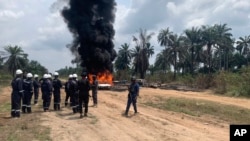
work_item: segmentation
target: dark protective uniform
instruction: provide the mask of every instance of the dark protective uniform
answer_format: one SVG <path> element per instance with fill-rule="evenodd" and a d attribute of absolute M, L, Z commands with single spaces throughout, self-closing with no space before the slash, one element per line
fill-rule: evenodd
<path fill-rule="evenodd" d="M 12 88 L 11 99 L 11 117 L 20 117 L 20 115 L 21 101 L 23 94 L 23 82 L 22 78 L 18 77 L 17 77 L 13 79 L 11 83 Z"/>
<path fill-rule="evenodd" d="M 61 95 L 60 89 L 62 88 L 62 84 L 60 80 L 56 77 L 57 78 L 53 79 L 53 89 L 54 103 L 54 110 L 60 110 Z"/>
<path fill-rule="evenodd" d="M 34 91 L 34 104 L 37 104 L 38 102 L 39 94 L 39 90 L 40 84 L 37 78 L 33 81 Z"/>
<path fill-rule="evenodd" d="M 97 106 L 98 101 L 97 97 L 98 89 L 98 80 L 94 79 L 92 85 L 91 84 L 92 94 L 93 102 L 94 106 Z"/>
<path fill-rule="evenodd" d="M 128 115 L 128 113 L 131 103 L 132 103 L 134 108 L 134 112 L 137 113 L 137 104 L 136 106 L 137 100 L 137 96 L 139 96 L 139 85 L 138 83 L 134 81 L 134 82 L 131 83 L 129 87 L 129 91 L 127 104 L 126 108 L 125 115 Z"/>
<path fill-rule="evenodd" d="M 65 84 L 65 91 L 66 95 L 65 100 L 65 106 L 69 105 L 68 104 L 68 100 L 70 97 L 70 107 L 72 105 L 71 102 L 70 94 L 69 87 L 70 82 L 68 82 L 72 80 L 70 78 Z"/>
<path fill-rule="evenodd" d="M 28 78 L 24 80 L 23 83 L 23 87 L 24 93 L 23 97 L 22 112 L 24 113 L 28 112 L 29 113 L 33 112 L 31 110 L 31 101 L 33 94 L 33 80 L 32 82 L 31 78 Z"/>
<path fill-rule="evenodd" d="M 90 84 L 88 79 L 86 78 L 88 77 L 83 77 L 82 79 L 78 81 L 79 97 L 79 107 L 80 117 L 82 117 L 82 112 L 83 114 L 82 106 L 84 102 L 85 111 L 84 112 L 84 116 L 87 116 L 88 110 L 89 96 Z"/>
<path fill-rule="evenodd" d="M 78 98 L 78 89 L 77 80 L 73 79 L 74 80 L 69 81 L 69 91 L 71 98 L 72 106 L 71 104 L 73 112 L 73 113 L 77 113 L 78 111 L 79 104 L 78 106 L 79 103 Z"/>
<path fill-rule="evenodd" d="M 51 100 L 52 90 L 52 85 L 49 79 L 44 79 L 41 85 L 42 96 L 43 102 L 43 106 L 45 113 L 48 109 L 49 110 Z"/>

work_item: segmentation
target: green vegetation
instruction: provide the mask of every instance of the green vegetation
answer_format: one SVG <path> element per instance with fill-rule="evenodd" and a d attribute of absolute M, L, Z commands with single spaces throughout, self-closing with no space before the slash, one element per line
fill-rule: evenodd
<path fill-rule="evenodd" d="M 41 113 L 31 114 L 22 114 L 20 119 L 14 119 L 10 118 L 10 103 L 3 102 L 5 103 L 0 103 L 0 114 L 1 112 L 0 127 L 1 134 L 0 136 L 1 140 L 9 141 L 30 140 L 47 141 L 51 141 L 50 134 L 50 129 L 46 127 L 40 125 L 41 121 L 40 122 Z M 36 108 L 41 108 L 39 107 L 33 107 Z"/>
<path fill-rule="evenodd" d="M 11 110 L 10 106 L 11 108 L 11 104 L 9 103 L 2 103 L 0 106 L 0 113 L 7 112 L 9 112 Z"/>
<path fill-rule="evenodd" d="M 243 108 L 229 105 L 225 105 L 213 102 L 202 100 L 189 99 L 181 98 L 170 98 L 156 97 L 156 101 L 149 101 L 144 103 L 145 105 L 150 106 L 161 109 L 171 111 L 183 113 L 193 116 L 198 116 L 198 117 L 202 116 L 211 115 L 217 118 L 228 121 L 230 123 L 239 124 L 243 124 L 250 123 L 250 118 L 249 120 L 250 114 L 250 110 L 248 109 Z"/>

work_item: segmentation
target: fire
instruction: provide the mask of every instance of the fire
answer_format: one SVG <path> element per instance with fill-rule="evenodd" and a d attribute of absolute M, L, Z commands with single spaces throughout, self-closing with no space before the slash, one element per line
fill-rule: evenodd
<path fill-rule="evenodd" d="M 97 81 L 98 79 L 99 84 L 108 84 L 113 85 L 113 77 L 112 73 L 108 72 L 110 71 L 106 71 L 104 72 L 100 72 L 96 75 L 97 77 Z M 88 74 L 88 77 L 91 84 L 93 81 L 93 74 Z"/>

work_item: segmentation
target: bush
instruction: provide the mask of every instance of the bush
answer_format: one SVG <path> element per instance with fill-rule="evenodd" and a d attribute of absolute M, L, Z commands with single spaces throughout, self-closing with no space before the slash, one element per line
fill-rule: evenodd
<path fill-rule="evenodd" d="M 207 89 L 214 85 L 213 80 L 212 82 L 213 78 L 213 75 L 211 74 L 198 74 L 198 76 L 196 78 L 196 86 L 200 89 Z"/>

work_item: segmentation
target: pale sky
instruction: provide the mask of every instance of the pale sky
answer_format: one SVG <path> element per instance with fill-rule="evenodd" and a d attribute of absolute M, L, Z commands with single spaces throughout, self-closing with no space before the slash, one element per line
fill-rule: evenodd
<path fill-rule="evenodd" d="M 120 49 L 121 44 L 128 43 L 130 44 L 130 48 L 134 47 L 132 41 L 132 37 L 133 35 L 137 36 L 139 28 L 147 29 L 148 33 L 153 32 L 155 33 L 150 43 L 155 47 L 155 54 L 150 60 L 151 65 L 154 61 L 155 57 L 163 48 L 159 46 L 156 38 L 160 30 L 169 27 L 171 31 L 180 35 L 184 30 L 194 26 L 220 24 L 226 23 L 232 30 L 231 32 L 236 39 L 241 36 L 243 37 L 250 35 L 250 0 L 116 0 L 117 4 L 116 19 L 114 26 L 116 32 L 114 41 L 116 50 Z M 60 14 L 60 10 L 63 5 L 52 6 L 55 2 L 60 0 L 0 0 L 0 50 L 3 50 L 3 47 L 9 45 L 18 45 L 22 47 L 25 53 L 29 54 L 28 58 L 31 60 L 36 60 L 52 72 L 66 66 L 74 66 L 69 62 L 74 58 L 71 53 L 66 47 L 72 40 L 72 36 L 62 18 Z"/>

